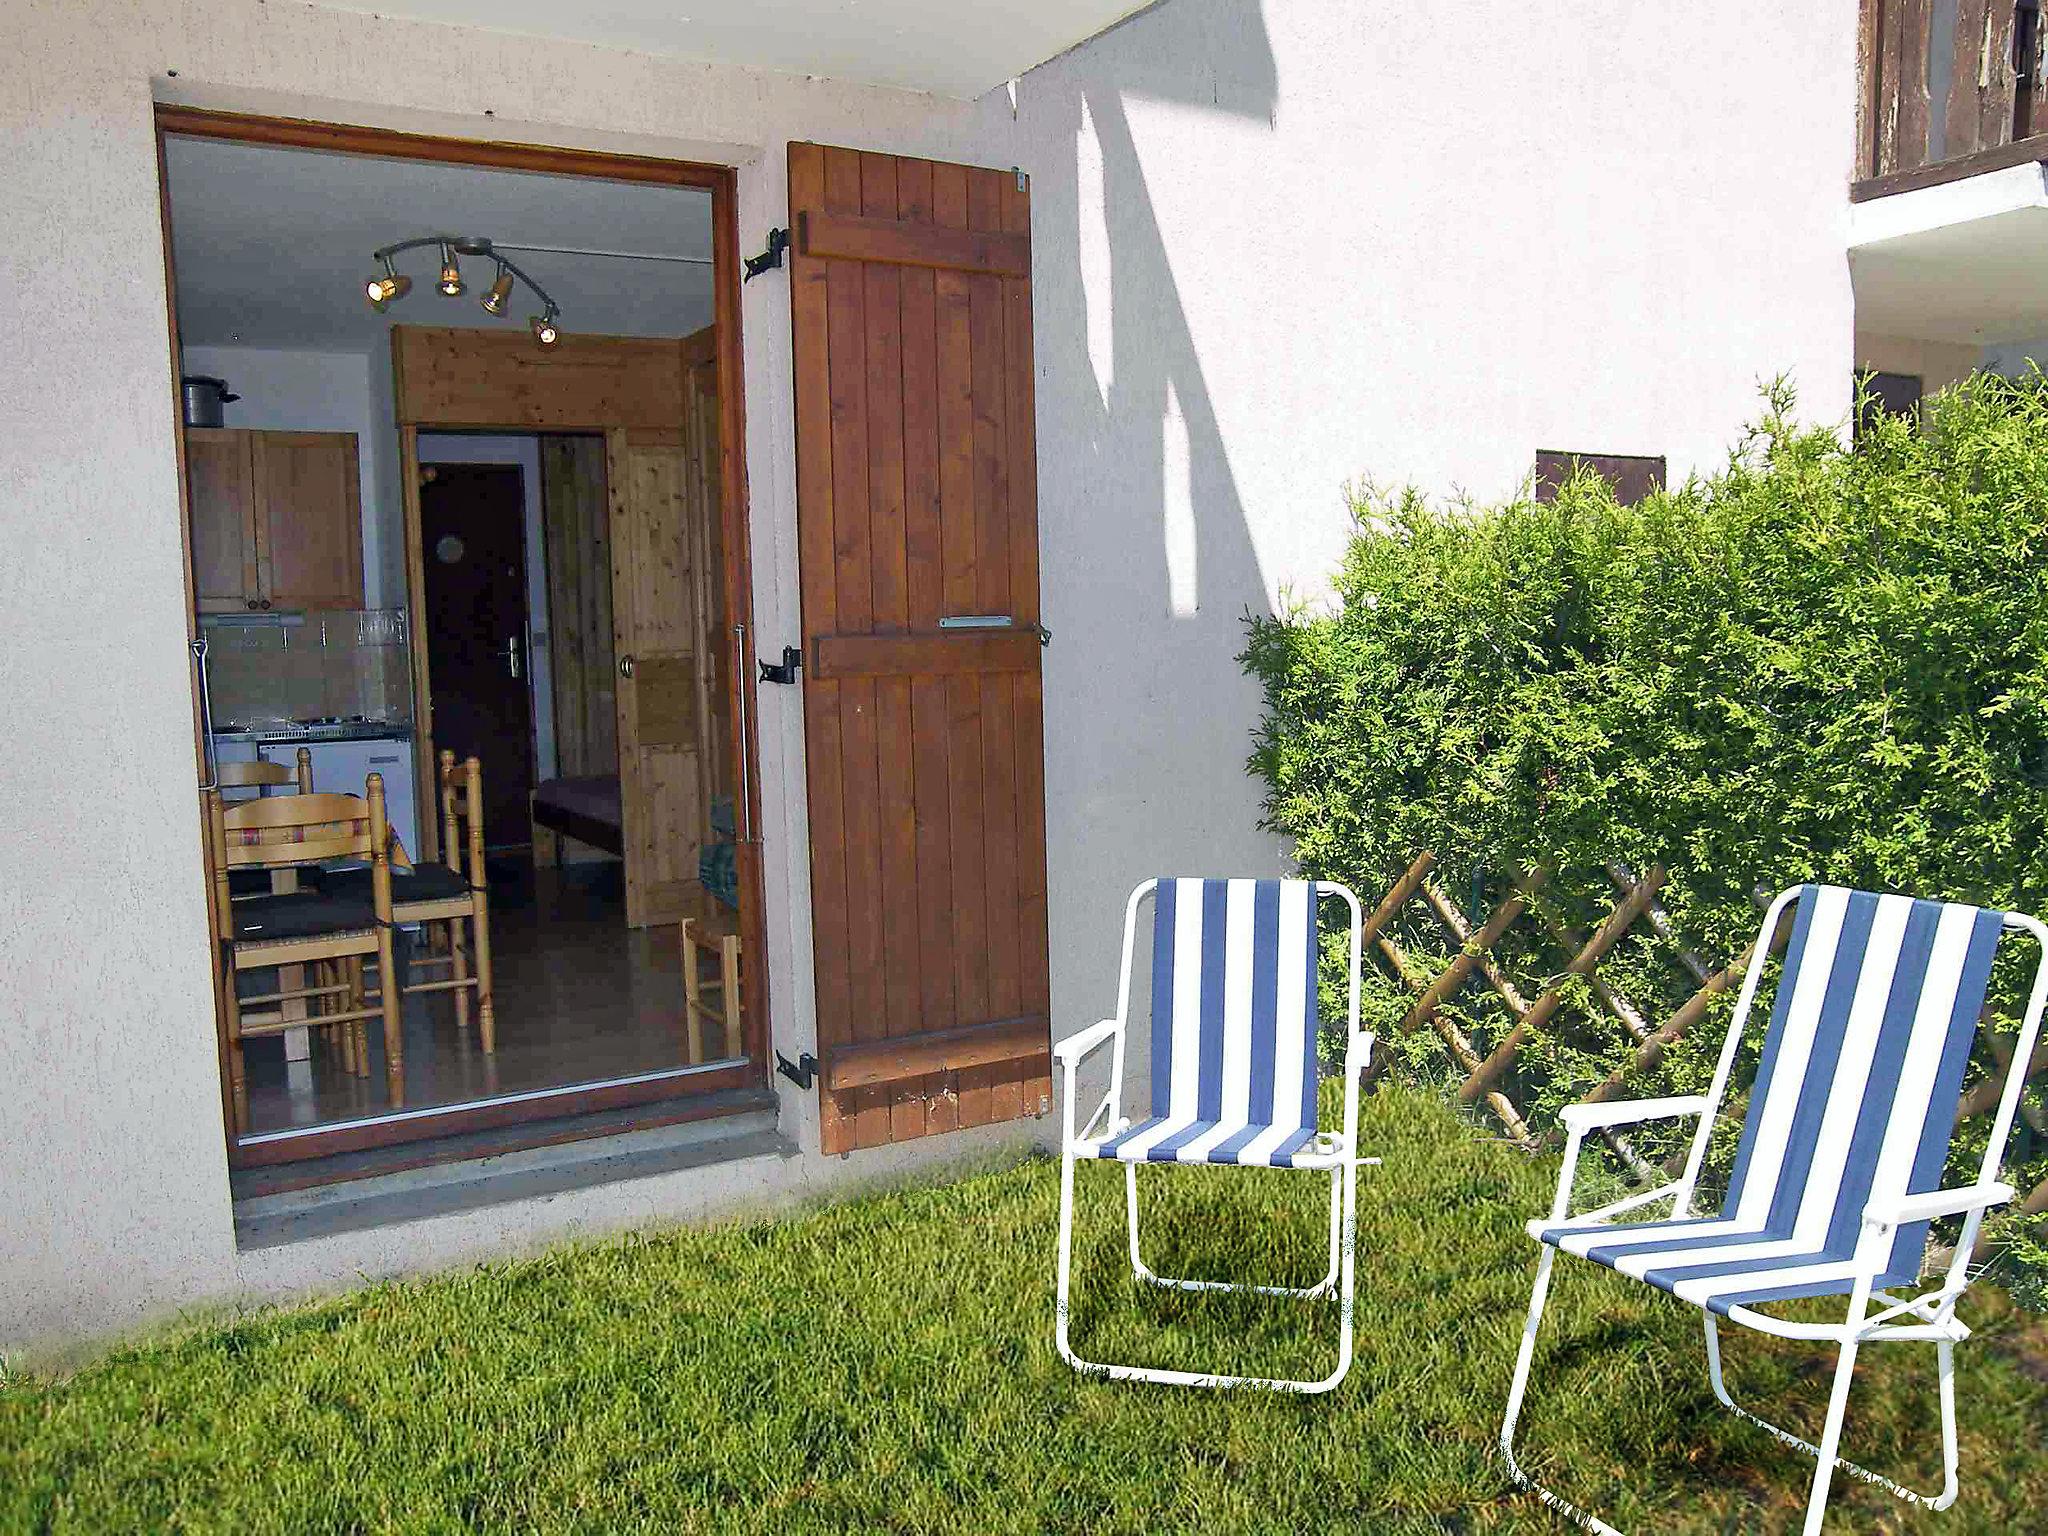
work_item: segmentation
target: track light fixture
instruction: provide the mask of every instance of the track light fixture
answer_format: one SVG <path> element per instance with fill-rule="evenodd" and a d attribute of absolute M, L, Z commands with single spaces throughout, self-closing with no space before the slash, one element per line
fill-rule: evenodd
<path fill-rule="evenodd" d="M 503 315 L 515 281 L 514 277 L 503 261 L 499 259 L 496 277 L 480 301 L 482 309 L 494 316 Z"/>
<path fill-rule="evenodd" d="M 384 312 L 393 301 L 404 296 L 411 289 L 411 280 L 395 272 L 389 260 L 382 262 L 382 271 L 368 279 L 365 285 L 366 295 L 373 308 L 380 313 Z"/>
<path fill-rule="evenodd" d="M 364 291 L 369 304 L 380 313 L 411 291 L 412 280 L 395 270 L 392 258 L 402 251 L 432 247 L 439 251 L 440 267 L 436 287 L 443 296 L 461 297 L 466 287 L 457 259 L 462 256 L 489 257 L 495 264 L 495 276 L 480 300 L 482 309 L 494 316 L 505 315 L 516 283 L 525 282 L 543 307 L 529 322 L 537 344 L 551 348 L 559 339 L 559 309 L 553 300 L 527 272 L 494 249 L 492 241 L 485 237 L 436 234 L 399 241 L 372 253 L 379 270 L 365 281 Z"/>

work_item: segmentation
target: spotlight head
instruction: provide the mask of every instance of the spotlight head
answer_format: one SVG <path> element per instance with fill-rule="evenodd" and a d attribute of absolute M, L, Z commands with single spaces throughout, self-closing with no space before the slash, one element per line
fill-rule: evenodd
<path fill-rule="evenodd" d="M 449 297 L 459 297 L 464 291 L 463 279 L 453 251 L 445 244 L 441 247 L 442 261 L 437 287 L 442 294 Z"/>
<path fill-rule="evenodd" d="M 494 316 L 503 315 L 514 284 L 514 276 L 501 262 L 494 280 L 481 299 L 481 307 L 488 313 Z"/>
<path fill-rule="evenodd" d="M 384 312 L 392 302 L 403 297 L 409 292 L 411 285 L 410 279 L 393 271 L 387 264 L 384 272 L 368 279 L 365 284 L 366 299 L 378 313 Z"/>
<path fill-rule="evenodd" d="M 556 345 L 560 338 L 556 322 L 557 316 L 551 312 L 530 317 L 530 325 L 537 343 L 544 348 Z"/>

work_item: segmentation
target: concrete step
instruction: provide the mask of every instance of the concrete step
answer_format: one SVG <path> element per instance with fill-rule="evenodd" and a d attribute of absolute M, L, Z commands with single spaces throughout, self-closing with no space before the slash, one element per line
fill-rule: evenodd
<path fill-rule="evenodd" d="M 780 1159 L 796 1155 L 795 1145 L 777 1131 L 774 1111 L 763 1109 L 437 1164 L 352 1180 L 237 1199 L 234 1210 L 238 1247 L 254 1249 L 441 1216 L 623 1180 L 757 1158 Z"/>

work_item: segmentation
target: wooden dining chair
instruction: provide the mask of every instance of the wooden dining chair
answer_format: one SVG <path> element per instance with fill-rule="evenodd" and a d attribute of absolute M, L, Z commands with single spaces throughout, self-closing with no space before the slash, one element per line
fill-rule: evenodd
<path fill-rule="evenodd" d="M 393 939 L 388 827 L 381 775 L 370 774 L 364 798 L 338 794 L 297 794 L 226 804 L 216 788 L 205 793 L 214 869 L 213 899 L 221 940 L 224 1008 L 236 1131 L 248 1128 L 244 1041 L 298 1027 L 341 1028 L 357 1064 L 365 1062 L 359 1024 L 372 1017 L 382 1021 L 390 1108 L 403 1106 L 403 1067 L 398 994 L 388 986 L 375 1007 L 366 1004 L 359 979 L 362 960 L 375 957 L 381 978 L 393 975 Z M 294 890 L 236 899 L 230 892 L 230 876 L 239 869 L 278 870 L 340 859 L 366 861 L 367 894 L 321 889 Z M 355 961 L 349 972 L 297 986 L 281 975 L 276 991 L 239 997 L 236 978 L 246 970 L 301 967 L 339 960 Z"/>
<path fill-rule="evenodd" d="M 390 874 L 393 920 L 400 925 L 422 925 L 422 939 L 432 941 L 414 949 L 408 968 L 448 971 L 435 979 L 401 984 L 404 995 L 452 991 L 458 1029 L 467 1031 L 474 1011 L 482 1048 L 488 1054 L 496 1051 L 480 760 L 472 756 L 458 763 L 451 750 L 439 753 L 438 780 L 444 862 L 427 861 L 407 868 L 393 867 Z M 360 894 L 366 889 L 368 870 L 325 875 L 325 887 Z M 380 966 L 380 981 L 393 972 Z"/>
<path fill-rule="evenodd" d="M 704 1027 L 707 1022 L 719 1029 L 721 1050 L 725 1056 L 741 1055 L 741 942 L 737 929 L 737 915 L 723 913 L 707 900 L 702 911 L 682 918 L 679 930 L 685 1001 L 685 1027 L 687 1059 L 692 1066 L 706 1061 Z"/>
<path fill-rule="evenodd" d="M 260 794 L 270 788 L 291 784 L 299 795 L 313 792 L 311 754 L 309 747 L 301 746 L 297 751 L 295 767 L 269 760 L 255 760 L 217 764 L 216 782 L 222 790 L 253 788 Z"/>
<path fill-rule="evenodd" d="M 295 767 L 280 762 L 256 760 L 218 764 L 215 778 L 227 804 L 241 803 L 244 798 L 262 798 L 270 789 L 290 785 L 296 794 L 312 793 L 312 770 L 310 749 L 300 746 Z M 289 867 L 276 870 L 256 868 L 237 870 L 231 880 L 231 894 L 237 899 L 297 888 L 301 871 Z M 226 791 L 253 790 L 254 795 L 229 798 Z"/>

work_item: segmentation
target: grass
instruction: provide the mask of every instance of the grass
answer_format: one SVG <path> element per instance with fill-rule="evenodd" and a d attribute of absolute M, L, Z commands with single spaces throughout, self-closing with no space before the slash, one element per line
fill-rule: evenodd
<path fill-rule="evenodd" d="M 1556 1170 L 1481 1139 L 1431 1099 L 1392 1089 L 1367 1101 L 1365 1147 L 1387 1161 L 1361 1183 L 1359 1353 L 1348 1381 L 1326 1399 L 1203 1393 L 1081 1380 L 1058 1358 L 1051 1341 L 1057 1165 L 1038 1160 L 930 1188 L 869 1196 L 779 1221 L 637 1236 L 180 1332 L 123 1350 L 66 1379 L 0 1381 L 0 1530 L 424 1531 L 1536 1532 L 1568 1529 L 1508 1484 L 1492 1445 L 1535 1258 L 1520 1222 L 1546 1204 Z M 1540 1476 L 1626 1528 L 1715 1533 L 1789 1528 L 1811 1465 L 1715 1407 L 1704 1380 L 1696 1313 L 1570 1260 L 1556 1284 L 1525 1441 Z M 1085 1167 L 1077 1253 L 1076 1347 L 1096 1358 L 1320 1375 L 1335 1348 L 1333 1306 L 1135 1291 L 1123 1262 L 1117 1173 Z M 1983 1291 L 1958 1371 L 1964 1423 L 1962 1500 L 1944 1516 L 1913 1510 L 1849 1481 L 1830 1529 L 1965 1532 L 2039 1529 L 2048 1518 L 2048 1334 Z M 1147 1259 L 1167 1272 L 1319 1276 L 1327 1185 L 1313 1175 L 1158 1169 L 1149 1184 Z M 1851 1410 L 1849 1453 L 1929 1486 L 1938 1480 L 1930 1349 L 1872 1349 Z M 1818 1424 L 1827 1382 L 1817 1354 L 1743 1335 L 1731 1348 L 1732 1390 L 1798 1426 Z"/>

